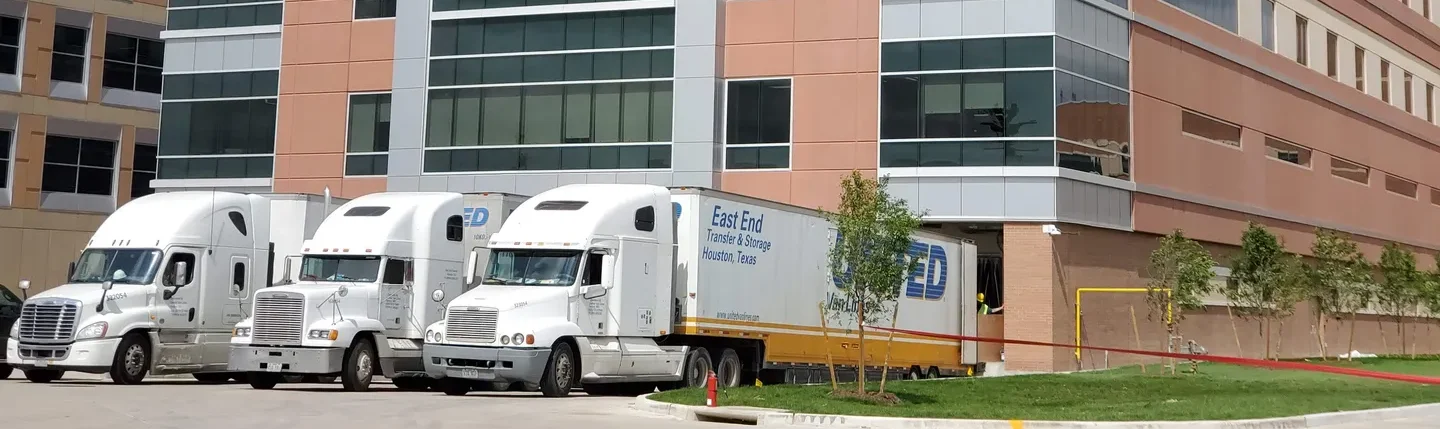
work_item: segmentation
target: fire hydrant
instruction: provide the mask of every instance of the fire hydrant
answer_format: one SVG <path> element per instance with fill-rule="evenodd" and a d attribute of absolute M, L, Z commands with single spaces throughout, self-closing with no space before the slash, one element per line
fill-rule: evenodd
<path fill-rule="evenodd" d="M 718 379 L 713 371 L 709 371 L 706 382 L 707 390 L 706 407 L 717 407 L 718 405 L 717 391 L 718 383 Z"/>

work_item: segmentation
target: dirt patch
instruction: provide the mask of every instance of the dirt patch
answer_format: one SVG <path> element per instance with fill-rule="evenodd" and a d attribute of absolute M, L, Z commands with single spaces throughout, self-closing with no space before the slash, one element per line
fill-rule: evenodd
<path fill-rule="evenodd" d="M 830 397 L 837 399 L 841 399 L 857 401 L 877 405 L 893 406 L 901 404 L 901 400 L 895 395 L 888 392 L 884 393 L 870 392 L 859 392 L 851 390 L 840 390 L 830 392 Z"/>

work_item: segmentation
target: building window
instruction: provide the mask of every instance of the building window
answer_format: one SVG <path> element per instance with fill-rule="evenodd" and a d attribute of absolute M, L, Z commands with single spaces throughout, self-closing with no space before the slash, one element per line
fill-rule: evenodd
<path fill-rule="evenodd" d="M 886 72 L 933 71 L 952 70 L 1012 68 L 1025 67 L 1050 67 L 1053 63 L 1051 50 L 1052 41 L 1064 44 L 1065 49 L 1057 49 L 1055 57 L 1070 59 L 1070 45 L 1093 50 L 1065 39 L 1057 39 L 1047 36 L 1040 37 L 992 38 L 886 43 L 882 45 L 881 71 Z M 1098 61 L 1086 61 L 1084 68 L 1077 65 L 1073 69 L 1089 70 L 1106 65 Z M 1079 54 L 1084 59 L 1094 60 L 1095 56 Z"/>
<path fill-rule="evenodd" d="M 1413 78 L 1412 74 L 1408 72 L 1404 72 L 1403 77 L 1403 98 L 1404 110 L 1408 113 L 1413 113 L 1413 84 L 1412 82 Z"/>
<path fill-rule="evenodd" d="M 1051 141 L 924 141 L 922 142 L 881 142 L 880 147 L 880 168 L 984 166 L 1055 166 L 1055 142 Z"/>
<path fill-rule="evenodd" d="M 630 51 L 540 55 L 521 55 L 432 60 L 429 79 L 431 87 L 474 85 L 603 80 L 668 78 L 673 76 L 673 49 L 657 50 L 638 50 Z"/>
<path fill-rule="evenodd" d="M 394 18 L 396 15 L 397 0 L 355 0 L 355 10 L 354 19 Z"/>
<path fill-rule="evenodd" d="M 160 94 L 162 87 L 162 74 L 164 46 L 162 41 L 146 39 L 113 33 L 108 33 L 106 37 L 105 56 L 102 81 L 104 87 Z"/>
<path fill-rule="evenodd" d="M 1332 156 L 1331 161 L 1331 172 L 1334 176 L 1359 183 L 1368 185 L 1369 171 L 1368 167 Z"/>
<path fill-rule="evenodd" d="M 1311 165 L 1312 150 L 1274 138 L 1266 136 L 1265 140 L 1267 156 L 1274 159 L 1306 167 Z"/>
<path fill-rule="evenodd" d="M 726 169 L 777 168 L 789 168 L 789 145 L 791 138 L 791 114 L 792 80 L 786 79 L 756 80 L 733 81 L 727 82 L 726 101 L 727 105 L 725 138 L 726 148 Z"/>
<path fill-rule="evenodd" d="M 160 154 L 158 175 L 160 179 L 203 178 L 258 178 L 271 177 L 272 172 L 276 115 L 276 99 L 249 99 L 194 102 L 167 102 L 162 104 L 161 117 Z"/>
<path fill-rule="evenodd" d="M 1238 32 L 1238 11 L 1237 0 L 1164 0 L 1165 2 L 1190 13 L 1204 20 L 1221 27 L 1233 33 Z"/>
<path fill-rule="evenodd" d="M 669 142 L 671 137 L 672 85 L 670 81 L 633 81 L 611 83 L 497 87 L 431 90 L 427 147 L 603 143 Z"/>
<path fill-rule="evenodd" d="M 1025 72 L 901 75 L 883 76 L 881 84 L 881 139 L 950 138 L 1045 137 L 1054 137 L 1052 83 L 1055 78 L 1052 72 Z"/>
<path fill-rule="evenodd" d="M 525 148 L 433 149 L 425 151 L 424 168 L 425 173 L 444 172 L 594 170 L 639 169 L 662 169 L 671 167 L 671 145 L 626 145 L 543 147 Z"/>
<path fill-rule="evenodd" d="M 1063 38 L 1056 37 L 1055 44 L 1056 67 L 1078 75 L 1084 76 L 1122 88 L 1129 88 L 1129 65 L 1127 60 L 1115 56 Z M 1046 56 L 1050 55 L 1048 51 L 1041 51 Z"/>
<path fill-rule="evenodd" d="M 1105 150 L 1129 154 L 1130 119 L 1129 92 L 1108 86 L 1064 72 L 1056 73 L 1057 97 L 1055 111 L 1056 137 Z"/>
<path fill-rule="evenodd" d="M 1275 51 L 1275 18 L 1274 14 L 1275 4 L 1273 0 L 1262 0 L 1261 5 L 1261 46 L 1271 51 Z"/>
<path fill-rule="evenodd" d="M 1203 115 L 1186 110 L 1182 112 L 1182 133 L 1189 136 L 1233 147 L 1240 147 L 1241 128 Z"/>
<path fill-rule="evenodd" d="M 116 157 L 116 142 L 110 141 L 53 135 L 46 135 L 41 188 L 43 192 L 72 193 L 94 195 L 112 195 Z"/>
<path fill-rule="evenodd" d="M 1391 100 L 1389 76 L 1390 62 L 1381 59 L 1380 70 L 1381 75 L 1380 78 L 1380 90 L 1381 92 L 1380 97 L 1384 102 L 1389 103 Z"/>
<path fill-rule="evenodd" d="M 164 100 L 233 98 L 246 97 L 272 97 L 277 95 L 278 87 L 278 71 L 272 70 L 261 71 L 183 74 L 173 74 L 165 76 L 163 98 Z"/>
<path fill-rule="evenodd" d="M 350 96 L 348 141 L 345 174 L 350 176 L 385 175 L 388 170 L 388 151 L 390 132 L 391 102 L 391 94 L 354 94 Z"/>
<path fill-rule="evenodd" d="M 1440 206 L 1440 189 L 1430 188 L 1430 202 L 1434 205 Z"/>
<path fill-rule="evenodd" d="M 1387 174 L 1385 184 L 1387 191 L 1411 198 L 1418 198 L 1418 187 L 1417 183 L 1392 175 Z"/>
<path fill-rule="evenodd" d="M 1354 50 L 1354 77 L 1355 75 L 1354 85 L 1355 89 L 1365 92 L 1366 90 L 1366 85 L 1365 81 L 1366 73 L 1365 67 L 1366 51 L 1360 47 L 1356 46 Z"/>
<path fill-rule="evenodd" d="M 80 83 L 84 80 L 86 66 L 86 48 L 88 44 L 88 30 L 83 28 L 56 24 L 55 28 L 52 51 L 51 80 Z"/>
<path fill-rule="evenodd" d="M 171 1 L 169 5 L 167 24 L 167 30 L 183 30 L 271 25 L 281 25 L 284 6 L 279 3 L 251 5 L 235 4 L 233 3 L 246 3 L 263 0 L 231 1 L 230 4 L 209 6 L 220 2 L 214 1 Z M 201 7 L 193 5 L 197 3 L 202 3 Z"/>
<path fill-rule="evenodd" d="M 134 157 L 132 166 L 131 199 L 153 194 L 155 191 L 150 182 L 156 178 L 158 146 L 148 144 L 136 144 Z"/>
<path fill-rule="evenodd" d="M 0 189 L 8 188 L 8 184 L 10 175 L 10 161 L 12 157 L 11 153 L 12 147 L 13 132 L 9 130 L 0 130 Z"/>
<path fill-rule="evenodd" d="M 674 44 L 674 9 L 658 9 L 615 12 L 556 14 L 517 16 L 438 21 L 433 24 L 431 38 L 431 56 L 441 56 L 595 49 L 670 46 Z"/>
<path fill-rule="evenodd" d="M 19 53 L 21 48 L 20 38 L 22 29 L 22 18 L 0 15 L 0 73 L 15 75 L 18 74 Z"/>
<path fill-rule="evenodd" d="M 1333 79 L 1338 79 L 1338 60 L 1337 56 L 1338 48 L 1338 36 L 1332 32 L 1327 32 L 1326 41 L 1327 45 L 1326 58 L 1326 68 L 1327 76 Z"/>
<path fill-rule="evenodd" d="M 1300 64 L 1308 66 L 1308 20 L 1302 16 L 1296 15 L 1296 61 Z"/>

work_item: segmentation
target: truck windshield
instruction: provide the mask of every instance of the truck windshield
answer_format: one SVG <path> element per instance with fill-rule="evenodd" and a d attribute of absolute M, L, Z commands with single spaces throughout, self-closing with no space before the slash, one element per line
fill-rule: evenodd
<path fill-rule="evenodd" d="M 512 250 L 498 249 L 492 251 L 487 272 L 482 284 L 489 285 L 525 285 L 548 286 L 569 286 L 575 283 L 576 275 L 583 252 L 576 250 Z"/>
<path fill-rule="evenodd" d="M 116 284 L 132 284 L 139 285 L 148 284 L 152 281 L 159 264 L 161 251 L 153 249 L 85 249 L 76 264 L 75 271 L 67 282 L 74 284 L 83 283 L 101 283 L 108 280 Z"/>
<path fill-rule="evenodd" d="M 317 256 L 305 255 L 303 259 L 300 280 L 305 281 L 336 281 L 359 282 L 374 282 L 378 277 L 381 259 L 379 256 Z"/>

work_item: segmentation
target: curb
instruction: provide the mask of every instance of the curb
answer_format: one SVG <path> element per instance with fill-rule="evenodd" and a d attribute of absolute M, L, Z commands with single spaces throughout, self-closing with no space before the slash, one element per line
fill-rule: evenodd
<path fill-rule="evenodd" d="M 1335 425 L 1412 417 L 1427 417 L 1440 415 L 1440 404 L 1424 404 L 1392 408 L 1313 414 L 1300 416 L 1260 419 L 1217 421 L 1098 422 L 938 419 L 855 416 L 794 413 L 782 410 L 741 407 L 702 407 L 667 403 L 651 400 L 648 394 L 636 397 L 633 407 L 640 411 L 669 416 L 682 420 L 739 423 L 764 426 L 792 426 L 879 429 L 904 429 L 915 428 L 938 429 L 1015 429 L 1024 428 L 1047 429 L 1279 429 L 1322 428 Z"/>

